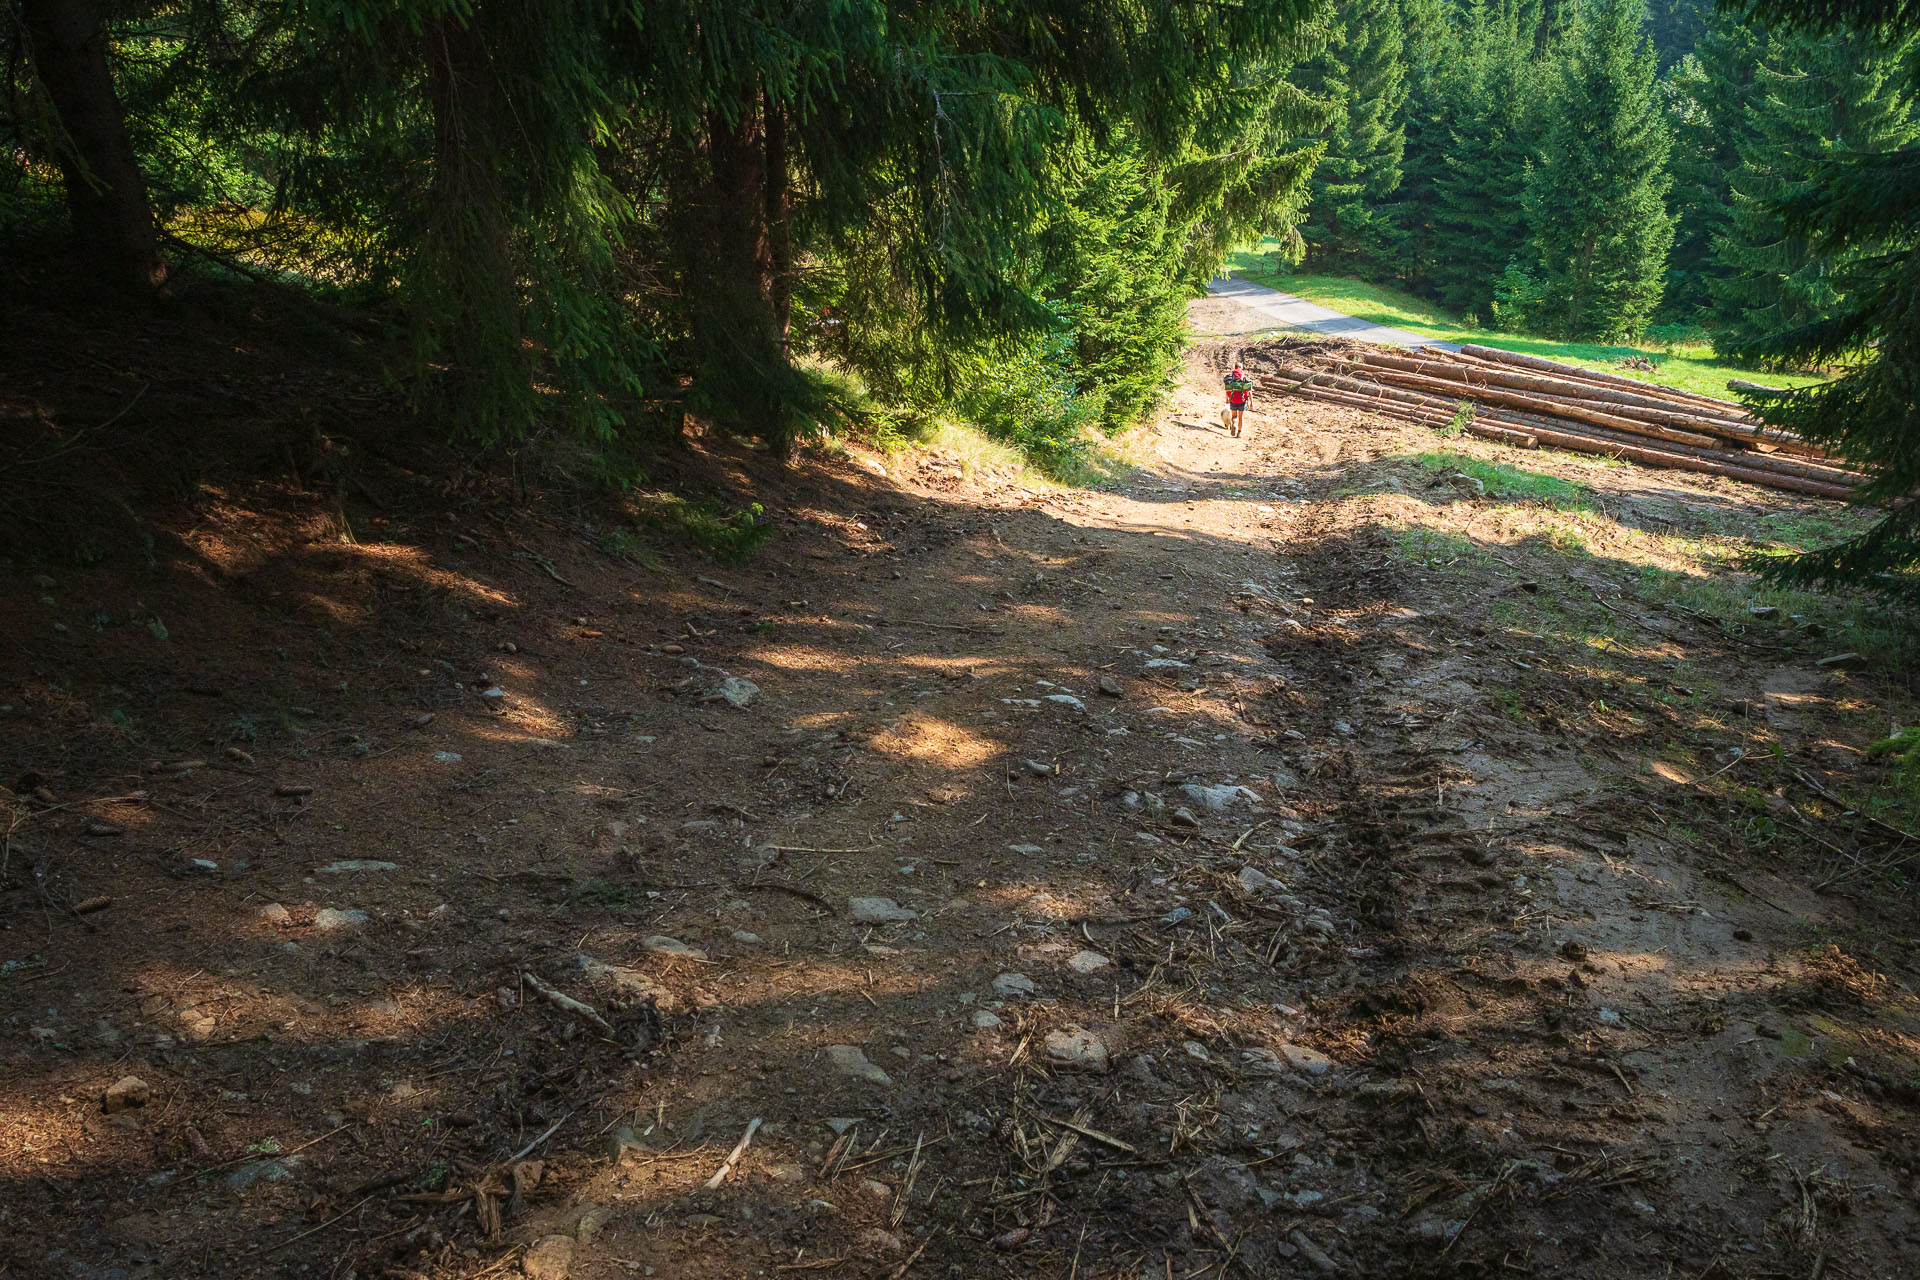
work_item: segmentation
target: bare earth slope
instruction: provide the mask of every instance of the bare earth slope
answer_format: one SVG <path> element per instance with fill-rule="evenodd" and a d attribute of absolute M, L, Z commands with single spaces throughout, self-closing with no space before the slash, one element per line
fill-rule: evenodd
<path fill-rule="evenodd" d="M 1825 507 L 1736 486 L 1460 441 L 1458 451 L 1566 480 L 1596 500 L 1577 511 L 1491 497 L 1416 458 L 1433 434 L 1321 406 L 1259 405 L 1240 441 L 1210 421 L 1229 344 L 1202 345 L 1140 471 L 1117 492 L 1030 492 L 922 454 L 896 470 L 815 463 L 769 498 L 787 527 L 747 565 L 624 563 L 586 548 L 568 525 L 454 507 L 401 533 L 259 542 L 243 512 L 212 502 L 153 573 L 17 568 L 5 611 L 0 720 L 14 812 L 0 939 L 0 1257 L 14 1276 L 1036 1276 L 1900 1277 L 1917 1273 L 1910 914 L 1845 869 L 1887 847 L 1776 783 L 1798 769 L 1838 786 L 1907 696 L 1871 673 L 1815 665 L 1835 644 L 1780 631 L 1733 633 L 1681 600 L 1643 594 L 1675 530 L 1803 518 Z M 166 627 L 85 627 L 138 589 Z M 106 1114 L 103 1092 L 127 1075 L 145 1082 L 145 1104 Z"/>

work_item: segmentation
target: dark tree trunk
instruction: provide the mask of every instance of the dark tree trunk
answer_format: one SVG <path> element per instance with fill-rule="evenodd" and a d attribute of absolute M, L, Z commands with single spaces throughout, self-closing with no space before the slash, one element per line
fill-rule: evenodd
<path fill-rule="evenodd" d="M 764 175 L 765 217 L 768 252 L 768 278 L 770 302 L 783 351 L 787 351 L 791 320 L 792 258 L 790 194 L 790 172 L 786 122 L 782 107 L 768 95 L 763 95 L 765 171 Z"/>
<path fill-rule="evenodd" d="M 434 288 L 431 306 L 420 308 L 415 320 L 426 328 L 426 343 L 449 368 L 445 389 L 455 412 L 492 414 L 524 385 L 519 303 L 506 203 L 506 180 L 494 141 L 497 87 L 478 10 L 461 19 L 444 15 L 426 24 L 424 50 L 434 134 L 432 179 L 421 255 Z"/>
<path fill-rule="evenodd" d="M 67 194 L 72 229 L 80 250 L 98 264 L 101 273 L 119 287 L 148 291 L 165 281 L 165 266 L 159 255 L 145 180 L 134 153 L 107 63 L 107 41 L 92 0 L 22 0 L 22 19 L 37 75 L 65 135 L 54 149 Z"/>
<path fill-rule="evenodd" d="M 682 194 L 670 202 L 683 290 L 691 329 L 695 383 L 705 413 L 727 428 L 764 439 L 783 453 L 791 442 L 792 369 L 785 349 L 785 278 L 773 269 L 775 249 L 769 225 L 768 142 L 757 94 L 733 117 L 717 109 L 709 111 L 699 138 L 684 154 L 674 182 Z"/>
<path fill-rule="evenodd" d="M 707 135 L 708 180 L 703 215 L 705 278 L 696 283 L 696 313 L 706 315 L 708 340 L 731 361 L 744 363 L 759 383 L 771 388 L 778 380 L 783 332 L 776 318 L 766 208 L 766 149 L 758 113 L 750 110 L 731 122 L 717 112 L 709 113 Z"/>

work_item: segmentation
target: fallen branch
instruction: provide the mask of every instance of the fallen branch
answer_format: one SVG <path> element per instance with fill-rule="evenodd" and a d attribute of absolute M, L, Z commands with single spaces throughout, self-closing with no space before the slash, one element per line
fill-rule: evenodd
<path fill-rule="evenodd" d="M 717 1189 L 733 1171 L 738 1161 L 750 1144 L 755 1133 L 762 1123 L 762 1119 L 756 1116 L 749 1123 L 742 1137 L 712 1177 L 703 1185 L 708 1192 Z"/>
<path fill-rule="evenodd" d="M 610 1036 L 616 1035 L 614 1029 L 593 1007 L 564 994 L 549 986 L 529 970 L 522 974 L 528 986 L 556 1007 L 586 1019 Z"/>

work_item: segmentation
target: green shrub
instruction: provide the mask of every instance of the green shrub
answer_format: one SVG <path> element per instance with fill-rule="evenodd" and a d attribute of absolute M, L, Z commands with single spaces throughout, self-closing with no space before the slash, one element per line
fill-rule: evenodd
<path fill-rule="evenodd" d="M 954 400 L 959 413 L 991 437 L 1015 447 L 1043 472 L 1058 476 L 1084 464 L 1091 450 L 1090 430 L 1099 421 L 1103 405 L 1100 397 L 1080 394 L 1067 372 L 1066 335 L 1052 334 L 1026 345 L 975 361 Z"/>

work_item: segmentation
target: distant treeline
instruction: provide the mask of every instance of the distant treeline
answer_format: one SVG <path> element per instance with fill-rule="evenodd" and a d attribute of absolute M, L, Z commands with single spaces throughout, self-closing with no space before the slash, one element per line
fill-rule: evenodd
<path fill-rule="evenodd" d="M 1920 133 L 1909 66 L 1913 40 L 1827 29 L 1781 28 L 1713 11 L 1709 0 L 1659 0 L 1650 14 L 1637 0 L 1340 0 L 1327 49 L 1303 68 L 1303 85 L 1333 105 L 1326 152 L 1312 180 L 1305 260 L 1312 269 L 1393 281 L 1488 323 L 1578 338 L 1627 339 L 1656 322 L 1704 331 L 1729 350 L 1831 316 L 1841 307 L 1846 262 L 1787 235 L 1780 204 L 1814 187 L 1822 160 L 1900 151 Z"/>

